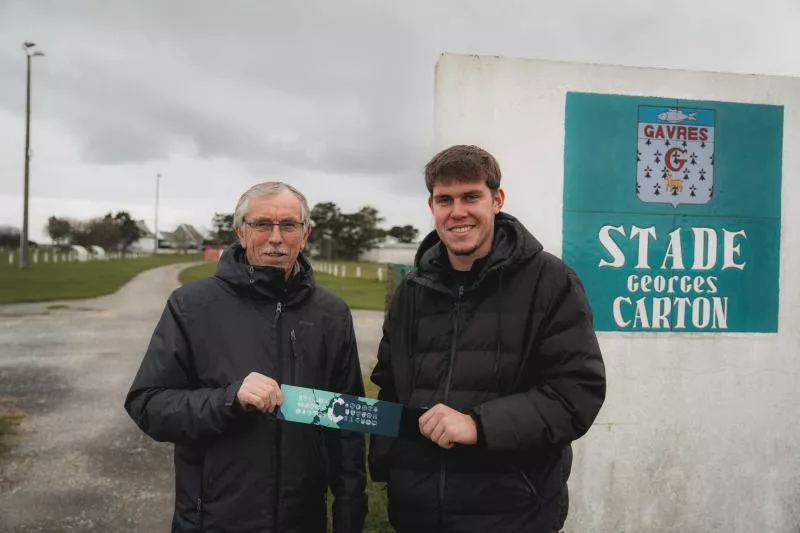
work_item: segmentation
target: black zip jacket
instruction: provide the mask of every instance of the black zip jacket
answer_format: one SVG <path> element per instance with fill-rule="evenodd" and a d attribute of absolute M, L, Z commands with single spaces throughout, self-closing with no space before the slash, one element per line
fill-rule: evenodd
<path fill-rule="evenodd" d="M 298 260 L 299 270 L 286 284 L 281 268 L 247 266 L 241 246 L 233 245 L 224 252 L 214 277 L 187 284 L 171 294 L 125 401 L 125 408 L 141 430 L 156 440 L 174 443 L 176 498 L 172 532 L 294 532 L 323 533 L 326 529 L 326 497 L 329 486 L 333 494 L 333 531 L 338 532 L 362 532 L 366 512 L 364 438 L 362 434 L 276 420 L 272 415 L 242 409 L 235 396 L 248 373 L 258 372 L 284 383 L 364 396 L 351 312 L 341 299 L 316 286 L 309 262 L 301 255 Z"/>
<path fill-rule="evenodd" d="M 446 250 L 434 231 L 422 242 L 415 260 L 415 268 L 397 288 L 385 321 L 377 364 L 371 378 L 380 388 L 379 397 L 420 409 L 442 403 L 474 417 L 479 435 L 478 445 L 459 445 L 446 451 L 423 437 L 390 439 L 373 436 L 370 451 L 370 467 L 373 478 L 388 481 L 389 519 L 398 532 L 469 532 L 550 533 L 562 525 L 566 515 L 566 484 L 571 464 L 571 443 L 586 433 L 594 421 L 605 398 L 605 368 L 592 324 L 592 314 L 580 281 L 566 263 L 543 251 L 541 245 L 512 215 L 497 214 L 492 252 L 474 264 L 470 272 L 462 276 L 451 269 Z"/>

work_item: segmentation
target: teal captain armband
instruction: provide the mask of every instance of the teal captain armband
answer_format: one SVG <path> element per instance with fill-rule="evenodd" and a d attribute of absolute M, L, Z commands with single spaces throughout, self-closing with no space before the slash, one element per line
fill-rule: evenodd
<path fill-rule="evenodd" d="M 345 430 L 396 437 L 419 434 L 417 420 L 425 410 L 408 408 L 402 404 L 381 400 L 283 384 L 281 388 L 283 395 L 283 404 L 274 412 L 277 419 L 286 421 L 327 427 L 332 429 Z"/>

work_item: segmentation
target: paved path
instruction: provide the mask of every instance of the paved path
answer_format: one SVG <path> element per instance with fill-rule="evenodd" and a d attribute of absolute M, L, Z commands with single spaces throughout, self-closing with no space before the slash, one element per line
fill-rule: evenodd
<path fill-rule="evenodd" d="M 173 479 L 171 445 L 152 441 L 138 430 L 123 409 L 123 400 L 169 293 L 178 285 L 177 273 L 187 265 L 172 265 L 142 273 L 115 294 L 91 300 L 0 306 L 0 410 L 17 410 L 26 414 L 18 436 L 11 438 L 12 449 L 0 461 L 0 532 L 59 531 L 150 532 L 169 531 L 173 502 Z M 353 311 L 363 368 L 370 371 L 379 340 L 382 312 Z"/>

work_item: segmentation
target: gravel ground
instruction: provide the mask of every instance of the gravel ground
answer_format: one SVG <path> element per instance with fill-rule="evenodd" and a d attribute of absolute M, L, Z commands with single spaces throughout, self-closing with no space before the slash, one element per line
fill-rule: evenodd
<path fill-rule="evenodd" d="M 25 415 L 17 434 L 5 440 L 11 447 L 0 459 L 0 532 L 102 531 L 150 533 L 169 530 L 173 503 L 172 446 L 151 440 L 138 430 L 123 409 L 124 398 L 170 290 L 178 285 L 177 274 L 188 265 L 173 265 L 144 272 L 115 294 L 91 300 L 0 306 L 0 411 Z M 382 312 L 353 311 L 363 370 L 371 370 L 380 336 Z"/>

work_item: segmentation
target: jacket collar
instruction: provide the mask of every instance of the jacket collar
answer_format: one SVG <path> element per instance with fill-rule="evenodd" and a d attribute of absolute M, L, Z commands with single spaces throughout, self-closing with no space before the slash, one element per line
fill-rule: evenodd
<path fill-rule="evenodd" d="M 215 277 L 224 281 L 232 286 L 239 292 L 255 298 L 264 298 L 289 305 L 299 302 L 308 297 L 315 286 L 315 280 L 312 267 L 309 261 L 301 252 L 298 256 L 293 273 L 289 278 L 285 280 L 285 271 L 281 268 L 269 266 L 256 266 L 248 264 L 245 251 L 239 243 L 234 243 L 225 249 L 219 262 Z"/>
<path fill-rule="evenodd" d="M 543 249 L 541 243 L 513 216 L 502 212 L 495 216 L 495 229 L 492 247 L 488 255 L 475 261 L 470 272 L 466 276 L 465 290 L 472 290 L 482 283 L 490 274 L 504 270 L 509 271 L 520 267 Z M 418 248 L 414 262 L 415 270 L 412 275 L 417 281 L 426 285 L 449 293 L 453 291 L 456 277 L 449 260 L 446 249 L 435 229 L 427 235 Z"/>

